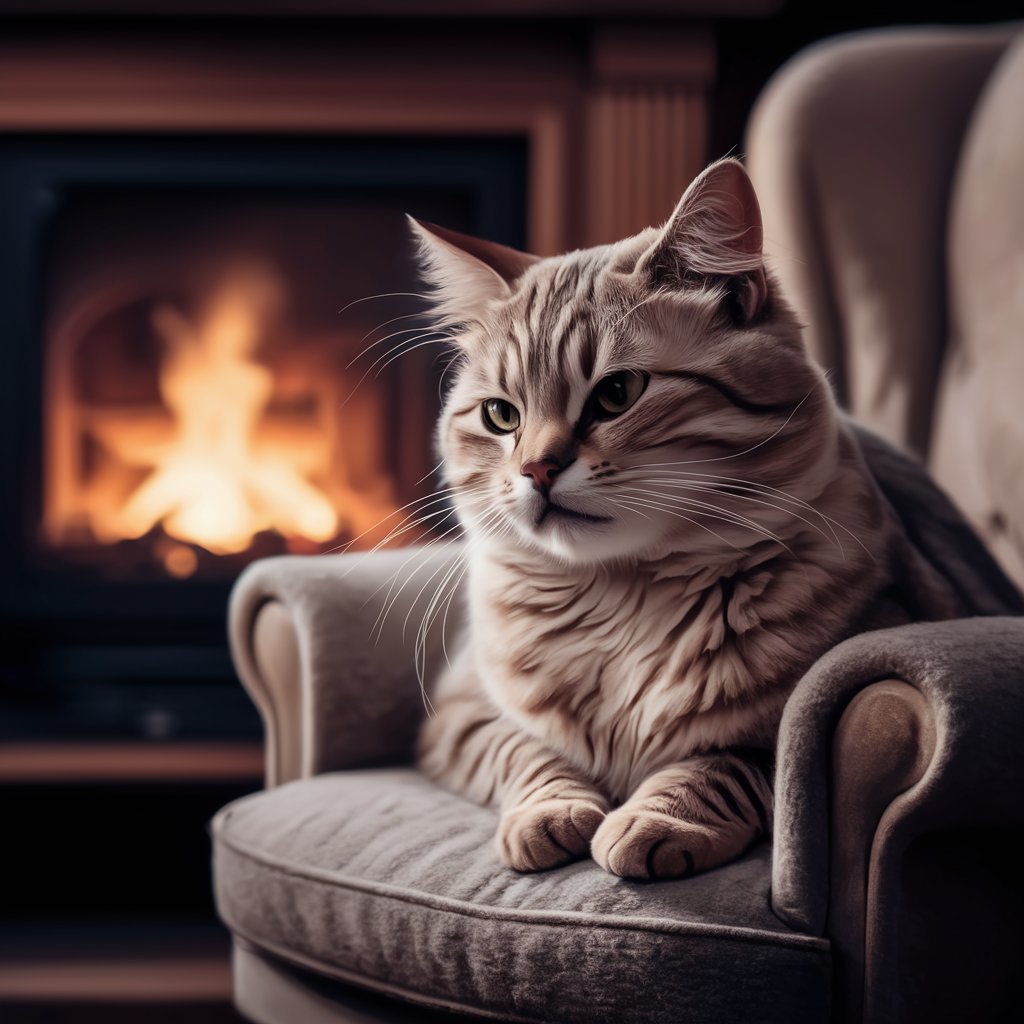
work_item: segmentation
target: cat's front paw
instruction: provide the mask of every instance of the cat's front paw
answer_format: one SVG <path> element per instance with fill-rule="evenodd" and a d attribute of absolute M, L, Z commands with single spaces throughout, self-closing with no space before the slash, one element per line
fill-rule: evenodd
<path fill-rule="evenodd" d="M 503 864 L 519 871 L 534 871 L 552 868 L 584 856 L 605 815 L 605 808 L 586 800 L 557 798 L 511 808 L 502 815 L 497 834 L 497 845 Z"/>
<path fill-rule="evenodd" d="M 666 814 L 643 809 L 632 809 L 626 805 L 609 814 L 598 829 L 592 843 L 592 854 L 598 864 L 611 873 L 625 878 L 648 880 L 679 878 L 715 866 L 731 858 L 724 850 L 716 851 L 716 833 L 706 826 L 681 820 Z"/>

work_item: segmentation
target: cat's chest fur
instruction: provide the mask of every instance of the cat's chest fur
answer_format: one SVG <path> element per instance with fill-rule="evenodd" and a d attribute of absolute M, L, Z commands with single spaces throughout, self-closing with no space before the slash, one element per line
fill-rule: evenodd
<path fill-rule="evenodd" d="M 769 562 L 723 572 L 689 566 L 682 560 L 634 571 L 547 569 L 498 559 L 475 566 L 472 583 L 474 658 L 489 698 L 506 714 L 601 783 L 613 798 L 621 799 L 649 773 L 701 750 L 740 745 L 771 746 L 783 704 L 799 674 L 830 642 L 831 621 L 822 621 L 815 592 L 828 581 L 813 568 L 790 568 Z M 849 610 L 837 609 L 836 623 Z"/>

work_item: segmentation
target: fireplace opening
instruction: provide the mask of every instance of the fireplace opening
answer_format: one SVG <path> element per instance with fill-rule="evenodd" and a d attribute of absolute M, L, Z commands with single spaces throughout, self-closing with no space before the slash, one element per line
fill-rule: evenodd
<path fill-rule="evenodd" d="M 400 522 L 403 507 L 435 486 L 432 440 L 446 349 L 431 342 L 405 214 L 523 247 L 527 149 L 522 139 L 10 136 L 0 142 L 0 227 L 10 259 L 0 282 L 0 316 L 8 331 L 0 351 L 0 482 L 16 500 L 0 503 L 0 736 L 132 736 L 164 738 L 258 735 L 258 720 L 234 678 L 225 638 L 225 613 L 231 582 L 256 557 L 372 548 Z M 394 544 L 429 539 L 426 527 L 402 534 Z"/>
<path fill-rule="evenodd" d="M 423 303 L 412 294 L 357 301 L 384 292 L 416 292 L 412 269 L 398 262 L 411 251 L 402 211 L 395 198 L 312 196 L 87 189 L 71 195 L 52 227 L 43 345 L 43 503 L 39 537 L 47 561 L 96 573 L 105 579 L 230 578 L 253 557 L 371 546 L 382 542 L 431 466 L 431 428 L 438 404 L 439 345 L 433 345 Z M 438 202 L 447 220 L 466 221 L 469 213 L 456 197 Z"/>

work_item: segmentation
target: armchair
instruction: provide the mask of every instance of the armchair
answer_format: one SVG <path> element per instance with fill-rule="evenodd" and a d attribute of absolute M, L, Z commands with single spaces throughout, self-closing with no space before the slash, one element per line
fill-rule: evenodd
<path fill-rule="evenodd" d="M 807 672 L 786 706 L 777 753 L 775 836 L 730 865 L 689 879 L 652 885 L 618 880 L 587 861 L 533 876 L 502 869 L 492 846 L 495 814 L 437 789 L 408 766 L 423 705 L 413 670 L 412 634 L 426 595 L 459 548 L 270 560 L 251 565 L 235 587 L 230 626 L 235 663 L 267 726 L 267 790 L 225 807 L 212 824 L 219 913 L 235 936 L 235 994 L 242 1014 L 262 1024 L 476 1018 L 540 1022 L 1001 1020 L 1019 1008 L 1020 841 L 1024 836 L 1024 621 L 1020 595 L 913 461 L 866 432 L 861 442 L 880 488 L 907 525 L 922 555 L 941 568 L 974 617 L 863 634 L 838 646 Z M 1002 29 L 981 32 L 914 31 L 839 40 L 800 58 L 770 87 L 753 120 L 749 157 L 765 210 L 766 236 L 784 251 L 779 270 L 800 304 L 818 357 L 838 368 L 837 383 L 858 415 L 887 435 L 922 452 L 993 543 L 1006 569 L 1016 574 L 1024 512 L 1002 454 L 981 457 L 996 428 L 1020 456 L 1022 378 L 998 380 L 1020 353 L 1024 217 L 1024 144 L 1014 126 L 1024 92 L 1024 44 Z M 1019 230 L 971 234 L 972 260 L 955 253 L 948 273 L 935 251 L 952 223 L 951 250 L 976 221 L 965 212 L 979 203 L 1013 221 Z M 1018 274 L 1016 287 L 972 303 L 970 277 L 993 263 L 985 245 L 1001 245 Z M 828 188 L 837 167 L 868 145 L 873 162 L 831 208 Z M 941 97 L 907 140 L 901 127 L 931 94 Z M 987 406 L 977 376 L 999 381 L 998 408 Z M 428 671 L 444 657 L 437 628 L 428 641 Z M 376 643 L 370 636 L 389 592 L 395 600 Z M 952 428 L 952 416 L 973 420 L 967 441 Z M 905 202 L 872 203 L 889 188 L 899 190 Z M 449 640 L 460 627 L 453 607 Z"/>

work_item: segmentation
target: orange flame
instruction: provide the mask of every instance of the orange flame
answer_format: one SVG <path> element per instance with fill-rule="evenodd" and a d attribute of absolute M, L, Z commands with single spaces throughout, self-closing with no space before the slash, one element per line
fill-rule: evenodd
<path fill-rule="evenodd" d="M 339 530 L 339 517 L 329 498 L 300 469 L 301 458 L 254 444 L 255 430 L 273 394 L 272 372 L 252 359 L 252 353 L 282 300 L 279 283 L 267 273 L 251 268 L 235 271 L 223 281 L 194 322 L 173 306 L 163 305 L 154 310 L 153 323 L 166 348 L 159 379 L 160 395 L 175 424 L 169 440 L 157 440 L 139 431 L 108 431 L 102 442 L 122 463 L 152 470 L 114 515 L 93 520 L 93 530 L 101 541 L 141 537 L 160 523 L 170 536 L 224 555 L 248 549 L 257 533 L 268 529 L 318 542 L 330 540 Z"/>

